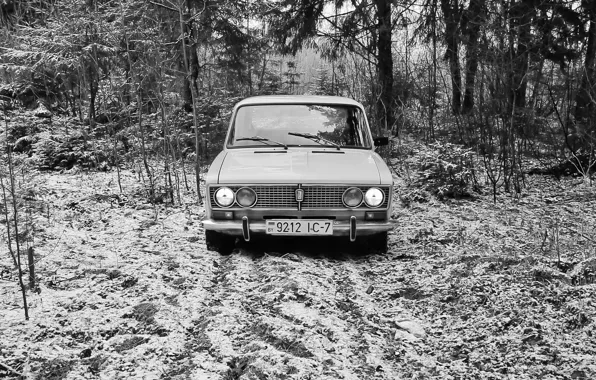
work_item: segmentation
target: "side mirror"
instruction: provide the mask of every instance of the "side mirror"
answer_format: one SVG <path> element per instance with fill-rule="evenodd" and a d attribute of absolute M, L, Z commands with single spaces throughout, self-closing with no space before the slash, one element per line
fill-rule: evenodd
<path fill-rule="evenodd" d="M 387 137 L 375 137 L 374 139 L 373 137 L 374 145 L 377 146 L 381 146 L 388 145 L 389 143 L 389 138 Z"/>

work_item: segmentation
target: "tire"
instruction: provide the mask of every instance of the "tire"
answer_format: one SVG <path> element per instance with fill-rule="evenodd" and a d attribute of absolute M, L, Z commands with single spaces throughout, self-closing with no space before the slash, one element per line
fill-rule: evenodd
<path fill-rule="evenodd" d="M 388 249 L 388 232 L 382 232 L 371 236 L 367 238 L 368 247 L 372 250 L 376 251 L 382 254 L 387 253 Z"/>
<path fill-rule="evenodd" d="M 205 230 L 205 240 L 206 246 L 208 251 L 212 251 L 217 252 L 223 255 L 228 255 L 232 252 L 235 247 L 235 242 L 236 238 L 234 236 L 230 236 L 213 231 L 209 230 Z"/>

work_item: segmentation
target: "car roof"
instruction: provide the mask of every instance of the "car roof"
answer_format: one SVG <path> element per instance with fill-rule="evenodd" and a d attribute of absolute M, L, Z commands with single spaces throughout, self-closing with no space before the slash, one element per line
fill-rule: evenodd
<path fill-rule="evenodd" d="M 350 98 L 337 96 L 300 95 L 264 95 L 262 96 L 257 96 L 246 98 L 237 103 L 236 107 L 251 105 L 278 104 L 332 104 L 351 105 L 360 107 L 364 107 L 360 103 Z"/>

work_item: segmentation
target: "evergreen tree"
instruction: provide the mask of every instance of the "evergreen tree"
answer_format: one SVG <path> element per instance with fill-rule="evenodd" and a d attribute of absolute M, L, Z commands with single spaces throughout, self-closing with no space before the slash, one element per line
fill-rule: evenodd
<path fill-rule="evenodd" d="M 323 67 L 319 67 L 317 70 L 317 74 L 314 78 L 314 83 L 311 84 L 311 92 L 316 95 L 335 95 L 333 90 L 331 81 L 329 77 L 329 74 L 327 69 Z"/>
<path fill-rule="evenodd" d="M 393 92 L 393 60 L 391 39 L 393 28 L 392 16 L 393 2 L 389 0 L 368 0 L 354 1 L 339 15 L 337 10 L 341 10 L 346 2 L 342 0 L 338 1 L 322 0 L 282 0 L 273 4 L 268 14 L 268 19 L 272 34 L 284 52 L 295 54 L 306 42 L 322 37 L 330 41 L 337 51 L 341 48 L 354 52 L 372 57 L 376 70 L 376 83 L 379 95 L 376 99 L 376 108 L 380 125 L 385 129 L 391 129 L 395 122 Z M 329 15 L 325 13 L 327 3 L 334 6 L 336 10 L 336 15 Z M 324 20 L 329 29 L 319 28 Z"/>

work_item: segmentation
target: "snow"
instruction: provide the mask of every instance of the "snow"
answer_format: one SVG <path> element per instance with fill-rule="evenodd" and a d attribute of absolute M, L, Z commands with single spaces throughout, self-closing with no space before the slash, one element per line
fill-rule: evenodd
<path fill-rule="evenodd" d="M 152 205 L 146 202 L 135 172 L 122 171 L 123 194 L 118 190 L 116 172 L 36 174 L 36 195 L 46 205 L 35 217 L 35 252 L 39 292 L 27 291 L 30 319 L 24 320 L 22 297 L 8 258 L 0 262 L 0 361 L 31 378 L 80 379 L 159 379 L 284 378 L 301 379 L 492 378 L 497 379 L 570 378 L 573 373 L 594 377 L 596 298 L 596 285 L 584 272 L 591 269 L 596 251 L 592 237 L 595 228 L 596 200 L 588 190 L 570 185 L 563 194 L 560 188 L 542 186 L 520 200 L 504 199 L 495 206 L 488 195 L 475 200 L 396 204 L 399 223 L 391 238 L 388 255 L 368 254 L 343 242 L 329 244 L 309 241 L 240 243 L 232 256 L 222 256 L 206 250 L 200 220 L 204 212 L 189 191 L 180 205 Z M 557 193 L 562 201 L 545 203 Z M 558 243 L 550 235 L 559 228 Z M 399 192 L 407 186 L 399 181 Z M 573 269 L 562 270 L 565 262 Z"/>

